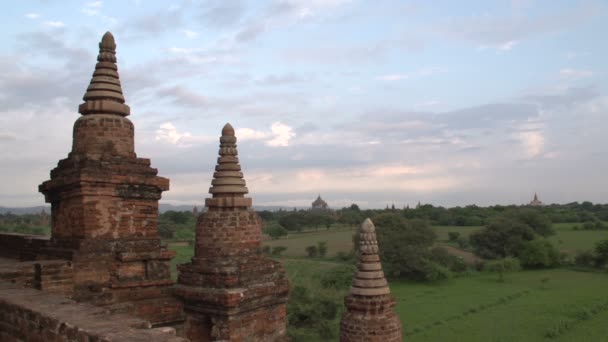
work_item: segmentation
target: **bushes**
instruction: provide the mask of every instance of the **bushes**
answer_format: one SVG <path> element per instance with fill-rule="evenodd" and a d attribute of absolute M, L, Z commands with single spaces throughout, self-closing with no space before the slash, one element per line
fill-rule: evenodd
<path fill-rule="evenodd" d="M 490 261 L 485 263 L 483 267 L 484 271 L 490 272 L 498 274 L 498 281 L 504 281 L 504 275 L 508 273 L 519 271 L 521 269 L 520 262 L 517 258 L 508 257 L 500 260 Z"/>
<path fill-rule="evenodd" d="M 559 253 L 555 247 L 548 241 L 543 239 L 535 239 L 535 240 L 524 242 L 519 252 L 519 257 L 521 264 L 524 268 L 546 268 L 558 266 L 560 258 Z"/>
<path fill-rule="evenodd" d="M 333 268 L 328 272 L 322 274 L 320 280 L 323 288 L 344 289 L 348 288 L 351 284 L 353 275 L 356 270 L 353 265 L 341 265 Z"/>
<path fill-rule="evenodd" d="M 317 243 L 317 247 L 318 253 L 320 257 L 325 257 L 327 252 L 327 242 L 325 241 L 321 241 Z"/>
<path fill-rule="evenodd" d="M 458 232 L 448 232 L 449 241 L 456 242 L 460 236 L 460 233 Z"/>
<path fill-rule="evenodd" d="M 337 327 L 330 325 L 330 322 L 335 319 L 338 313 L 340 306 L 336 301 L 331 299 L 322 297 L 317 294 L 312 294 L 307 288 L 300 286 L 295 286 L 291 291 L 290 297 L 287 308 L 288 320 L 290 327 L 303 330 L 307 330 L 318 336 L 317 338 L 313 338 L 310 334 L 302 336 L 298 334 L 290 336 L 294 341 L 303 340 L 319 340 L 319 336 L 323 340 L 331 340 L 337 336 Z M 289 333 L 294 334 L 294 330 Z"/>
<path fill-rule="evenodd" d="M 272 249 L 271 254 L 274 256 L 280 256 L 282 252 L 284 252 L 288 248 L 284 246 L 277 246 L 273 248 Z"/>
<path fill-rule="evenodd" d="M 386 275 L 390 277 L 396 277 L 414 280 L 427 280 L 426 272 L 435 270 L 427 264 L 431 259 L 430 248 L 433 244 L 436 238 L 435 233 L 431 229 L 426 221 L 418 220 L 408 220 L 397 214 L 386 213 L 376 216 L 374 220 L 378 242 L 380 247 L 380 255 Z"/>
<path fill-rule="evenodd" d="M 491 223 L 481 231 L 471 234 L 470 241 L 474 249 L 475 253 L 483 258 L 492 259 L 498 259 L 510 256 L 517 256 L 519 250 L 523 242 L 533 240 L 535 236 L 534 230 L 526 224 L 508 217 L 501 217 Z"/>
<path fill-rule="evenodd" d="M 282 226 L 275 222 L 273 222 L 266 225 L 265 226 L 263 232 L 274 240 L 279 239 L 279 238 L 287 235 L 288 231 Z"/>
<path fill-rule="evenodd" d="M 317 246 L 313 245 L 305 247 L 305 250 L 308 256 L 312 258 L 317 256 L 318 254 L 318 250 Z"/>

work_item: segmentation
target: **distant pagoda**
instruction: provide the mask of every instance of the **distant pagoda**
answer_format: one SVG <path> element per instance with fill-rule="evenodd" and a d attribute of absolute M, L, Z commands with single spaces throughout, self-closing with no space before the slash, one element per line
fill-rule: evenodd
<path fill-rule="evenodd" d="M 532 206 L 544 206 L 544 203 L 539 200 L 537 194 L 535 192 L 533 200 L 527 205 Z"/>
<path fill-rule="evenodd" d="M 321 198 L 320 194 L 319 194 L 316 200 L 312 202 L 312 210 L 323 211 L 329 210 L 329 207 L 326 201 Z"/>

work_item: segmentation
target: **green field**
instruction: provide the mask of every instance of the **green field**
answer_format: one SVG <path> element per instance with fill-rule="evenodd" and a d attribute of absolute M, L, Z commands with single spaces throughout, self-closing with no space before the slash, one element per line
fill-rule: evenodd
<path fill-rule="evenodd" d="M 354 231 L 349 229 L 322 231 L 290 234 L 286 237 L 276 240 L 266 240 L 264 244 L 272 247 L 279 246 L 284 246 L 288 248 L 282 255 L 289 257 L 302 257 L 306 256 L 305 248 L 311 245 L 315 245 L 320 241 L 327 241 L 328 251 L 328 256 L 335 256 L 338 252 L 348 253 L 352 248 L 352 235 Z M 559 250 L 573 254 L 579 250 L 587 250 L 592 249 L 597 241 L 608 239 L 608 231 L 593 231 L 573 230 L 572 227 L 576 224 L 554 224 L 556 234 L 548 238 Z M 436 231 L 439 242 L 443 242 L 448 241 L 448 232 L 459 232 L 462 236 L 467 237 L 472 233 L 483 228 L 481 227 L 436 226 L 431 227 Z"/>
<path fill-rule="evenodd" d="M 608 314 L 608 294 L 605 290 L 608 283 L 608 274 L 576 272 L 570 270 L 558 269 L 541 271 L 524 271 L 508 275 L 505 282 L 498 282 L 495 275 L 482 273 L 474 276 L 459 278 L 441 284 L 431 285 L 395 282 L 391 282 L 392 293 L 398 300 L 397 311 L 402 320 L 407 341 L 541 341 L 546 339 L 545 335 L 557 332 L 560 325 L 568 327 L 556 335 L 556 341 L 606 341 L 608 337 L 608 325 L 602 325 Z"/>
<path fill-rule="evenodd" d="M 326 241 L 328 249 L 328 256 L 334 256 L 340 252 L 349 253 L 352 249 L 352 235 L 354 234 L 354 230 L 347 229 L 323 231 L 291 234 L 286 237 L 276 240 L 268 240 L 264 241 L 264 244 L 272 247 L 279 246 L 284 246 L 288 249 L 282 254 L 291 257 L 302 257 L 306 256 L 305 248 L 311 245 L 315 245 L 321 241 Z"/>
<path fill-rule="evenodd" d="M 583 272 L 567 269 L 525 271 L 507 274 L 504 282 L 498 282 L 496 274 L 484 273 L 475 273 L 436 284 L 426 284 L 397 281 L 390 282 L 392 292 L 397 300 L 396 310 L 401 318 L 404 328 L 404 340 L 413 341 L 608 341 L 608 273 Z M 277 240 L 267 240 L 263 244 L 273 246 L 284 246 L 288 248 L 280 259 L 285 266 L 291 283 L 308 289 L 317 296 L 328 298 L 340 303 L 348 289 L 325 289 L 320 286 L 320 277 L 341 264 L 332 261 L 305 258 L 305 247 L 321 241 L 327 241 L 329 258 L 339 252 L 348 253 L 352 247 L 352 230 L 330 230 L 296 234 Z M 608 238 L 608 232 L 573 230 L 573 224 L 559 224 L 554 226 L 557 234 L 549 238 L 560 250 L 571 252 L 583 249 L 591 249 L 597 241 Z M 453 227 L 435 226 L 440 242 L 446 241 L 448 231 L 457 231 L 466 237 L 481 227 Z M 188 262 L 193 252 L 192 247 L 170 245 L 169 248 L 178 252 L 173 264 Z M 294 341 L 323 341 L 318 337 L 306 337 L 307 331 L 298 330 Z M 340 313 L 334 320 L 327 322 L 336 334 L 338 330 Z M 175 266 L 172 270 L 175 277 Z"/>

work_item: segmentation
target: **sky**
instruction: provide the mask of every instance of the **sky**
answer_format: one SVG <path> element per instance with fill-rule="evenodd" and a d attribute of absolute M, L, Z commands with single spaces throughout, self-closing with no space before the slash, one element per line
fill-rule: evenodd
<path fill-rule="evenodd" d="M 236 130 L 241 164 L 254 205 L 307 206 L 320 194 L 335 209 L 355 203 L 364 208 L 401 207 L 419 202 L 445 206 L 520 204 L 529 202 L 536 191 L 545 203 L 608 202 L 606 146 L 608 142 L 608 43 L 608 3 L 602 1 L 520 0 L 471 1 L 299 0 L 81 1 L 29 0 L 9 3 L 0 14 L 5 32 L 0 38 L 0 206 L 13 207 L 43 205 L 44 199 L 37 189 L 60 159 L 66 158 L 71 148 L 72 127 L 95 65 L 99 39 L 108 30 L 116 37 L 119 75 L 135 129 L 136 154 L 152 160 L 152 166 L 171 181 L 171 189 L 163 194 L 162 203 L 200 206 L 208 194 L 222 126 L 229 121 Z"/>

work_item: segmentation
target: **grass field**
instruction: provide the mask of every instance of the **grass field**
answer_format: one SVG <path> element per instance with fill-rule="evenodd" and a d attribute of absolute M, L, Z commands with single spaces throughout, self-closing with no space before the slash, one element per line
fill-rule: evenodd
<path fill-rule="evenodd" d="M 608 310 L 608 295 L 605 290 L 608 280 L 608 274 L 588 273 L 559 269 L 542 271 L 525 271 L 508 275 L 505 282 L 498 282 L 495 275 L 482 273 L 474 276 L 454 279 L 446 283 L 431 285 L 391 282 L 392 293 L 398 300 L 397 311 L 403 322 L 406 339 L 410 341 L 541 341 L 555 334 L 554 341 L 608 341 L 608 327 L 605 320 Z"/>
<path fill-rule="evenodd" d="M 315 245 L 320 241 L 327 241 L 328 251 L 328 256 L 335 256 L 338 252 L 348 253 L 352 248 L 352 235 L 354 231 L 349 229 L 323 231 L 291 234 L 286 237 L 276 240 L 268 240 L 263 243 L 271 247 L 280 246 L 284 246 L 288 249 L 282 254 L 288 257 L 302 257 L 306 256 L 305 248 L 311 245 Z M 579 250 L 588 250 L 594 248 L 596 242 L 602 240 L 608 239 L 608 231 L 593 231 L 573 230 L 572 227 L 576 224 L 554 224 L 556 234 L 548 238 L 559 250 L 572 254 Z M 439 226 L 431 227 L 436 231 L 439 243 L 448 241 L 448 232 L 458 232 L 463 236 L 468 237 L 470 234 L 483 228 L 479 227 Z"/>
<path fill-rule="evenodd" d="M 504 282 L 499 282 L 495 274 L 477 273 L 436 284 L 425 284 L 396 281 L 390 282 L 392 292 L 397 300 L 396 310 L 401 318 L 404 328 L 404 340 L 411 341 L 608 341 L 608 273 L 579 272 L 567 269 L 552 270 L 526 271 L 507 274 Z M 319 296 L 341 301 L 347 289 L 323 289 L 320 285 L 320 276 L 341 265 L 331 261 L 305 258 L 305 247 L 321 241 L 327 241 L 329 257 L 339 252 L 349 252 L 352 246 L 352 230 L 331 230 L 296 234 L 277 240 L 268 240 L 263 243 L 272 246 L 284 246 L 288 248 L 281 260 L 285 266 L 292 285 L 303 286 Z M 560 250 L 569 251 L 592 248 L 598 240 L 608 239 L 608 231 L 575 231 L 572 224 L 559 224 L 554 226 L 557 234 L 549 238 Z M 189 261 L 193 253 L 192 247 L 168 245 L 178 253 L 173 262 L 172 272 L 175 278 L 175 264 Z M 481 227 L 433 227 L 437 232 L 440 240 L 447 241 L 447 231 L 458 231 L 465 237 Z M 340 314 L 329 323 L 337 333 Z M 323 341 L 317 337 L 312 339 L 296 338 L 297 341 Z"/>
<path fill-rule="evenodd" d="M 315 245 L 321 241 L 326 241 L 328 249 L 328 256 L 334 256 L 340 252 L 349 253 L 352 248 L 352 236 L 355 232 L 349 229 L 323 231 L 291 234 L 287 237 L 276 240 L 268 240 L 264 241 L 264 244 L 272 247 L 279 246 L 284 246 L 288 249 L 282 254 L 291 257 L 301 257 L 306 256 L 305 248 L 311 245 Z"/>

